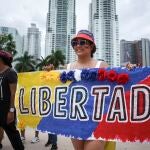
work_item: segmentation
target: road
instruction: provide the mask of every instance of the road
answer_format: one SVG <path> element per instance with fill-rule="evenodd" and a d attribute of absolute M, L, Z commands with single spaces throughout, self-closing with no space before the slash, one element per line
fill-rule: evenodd
<path fill-rule="evenodd" d="M 30 142 L 31 140 L 34 136 L 34 130 L 32 129 L 27 129 L 26 132 L 26 140 L 24 144 L 25 145 L 25 149 L 28 150 L 48 150 L 51 148 L 49 147 L 45 148 L 44 145 L 47 141 L 48 136 L 47 135 L 46 133 L 40 133 L 39 138 L 40 136 L 40 142 L 35 144 L 31 144 Z M 128 143 L 130 142 L 125 143 L 117 142 L 117 146 L 116 150 L 150 150 L 150 143 L 148 144 L 144 143 L 146 144 L 136 143 Z M 64 136 L 59 136 L 58 139 L 58 150 L 73 150 L 72 144 L 70 140 L 70 138 L 62 137 Z M 3 142 L 3 150 L 12 150 L 12 148 L 8 139 L 6 135 L 5 136 Z"/>

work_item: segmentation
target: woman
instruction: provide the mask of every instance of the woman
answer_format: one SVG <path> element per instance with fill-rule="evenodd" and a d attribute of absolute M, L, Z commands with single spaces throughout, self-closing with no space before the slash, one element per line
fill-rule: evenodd
<path fill-rule="evenodd" d="M 93 68 L 107 68 L 108 66 L 108 64 L 106 62 L 102 61 L 98 61 L 94 59 L 93 58 L 93 54 L 94 54 L 96 50 L 96 46 L 94 41 L 94 37 L 92 33 L 87 30 L 80 30 L 77 35 L 72 39 L 71 44 L 73 48 L 74 49 L 78 59 L 74 62 L 67 65 L 67 69 L 76 69 Z M 106 144 L 106 142 L 98 140 L 93 141 L 91 140 L 86 141 L 74 139 L 72 139 L 72 142 L 75 150 L 103 150 L 105 149 L 105 145 L 108 145 L 109 143 Z"/>
<path fill-rule="evenodd" d="M 108 64 L 106 62 L 102 61 L 98 61 L 94 59 L 93 58 L 93 54 L 94 54 L 96 50 L 96 46 L 94 40 L 93 34 L 87 30 L 80 30 L 77 35 L 72 39 L 71 44 L 73 48 L 74 49 L 78 59 L 74 62 L 67 65 L 67 69 L 69 70 L 76 69 L 95 68 L 107 68 L 108 66 Z M 108 142 L 97 140 L 89 140 L 85 141 L 85 140 L 72 139 L 72 142 L 75 150 L 114 150 L 115 148 L 115 143 L 113 142 Z M 52 66 L 47 66 L 45 69 L 49 71 L 51 70 Z"/>
<path fill-rule="evenodd" d="M 5 51 L 1 50 L 0 51 L 0 127 L 3 128 L 9 139 L 11 143 L 13 148 L 16 150 L 24 150 L 24 147 L 21 140 L 19 132 L 16 128 L 16 117 L 15 100 L 15 96 L 17 85 L 17 75 L 15 71 L 11 68 L 12 66 L 11 64 L 13 59 L 11 54 Z"/>

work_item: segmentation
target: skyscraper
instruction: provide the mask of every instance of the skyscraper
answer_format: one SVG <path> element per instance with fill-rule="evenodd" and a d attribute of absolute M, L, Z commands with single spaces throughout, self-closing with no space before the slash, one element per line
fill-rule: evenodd
<path fill-rule="evenodd" d="M 132 62 L 133 64 L 133 59 L 134 55 L 133 57 L 134 53 L 134 41 L 129 41 L 121 40 L 120 45 L 120 62 L 121 66 L 125 66 L 126 64 L 130 62 L 131 63 Z"/>
<path fill-rule="evenodd" d="M 119 39 L 119 32 L 118 21 L 118 17 L 116 13 L 116 1 L 114 0 L 92 0 L 92 2 L 89 6 L 89 29 L 94 35 L 97 48 L 97 50 L 95 56 L 98 59 L 103 59 L 111 66 L 120 66 L 120 58 Z"/>
<path fill-rule="evenodd" d="M 141 39 L 142 47 L 142 62 L 143 66 L 150 66 L 150 40 L 148 39 L 141 38 L 143 39 Z"/>
<path fill-rule="evenodd" d="M 142 64 L 144 66 L 150 66 L 150 43 L 149 39 L 146 39 L 142 38 L 141 40 L 129 41 L 121 40 L 120 44 L 120 48 L 121 62 L 120 62 L 122 66 L 123 66 L 129 62 L 133 64 Z"/>
<path fill-rule="evenodd" d="M 28 28 L 27 35 L 24 36 L 23 41 L 23 45 L 24 51 L 28 51 L 29 55 L 31 55 L 35 57 L 36 58 L 40 58 L 41 54 L 41 31 L 40 33 L 39 28 L 36 27 L 36 24 L 32 23 L 31 22 L 31 27 Z"/>
<path fill-rule="evenodd" d="M 76 24 L 75 5 L 75 0 L 49 0 L 49 7 L 47 15 L 46 31 L 45 44 L 45 55 L 47 56 L 51 54 L 53 52 L 51 51 L 61 50 L 66 57 L 66 61 L 69 62 L 74 60 L 75 59 L 75 55 L 70 43 L 71 39 L 74 35 L 76 32 Z"/>
<path fill-rule="evenodd" d="M 16 48 L 17 54 L 19 57 L 22 53 L 22 38 L 17 29 L 16 28 L 8 27 L 0 27 L 0 34 L 7 34 L 5 35 L 11 34 L 13 38 L 13 40 L 14 40 L 16 44 Z"/>

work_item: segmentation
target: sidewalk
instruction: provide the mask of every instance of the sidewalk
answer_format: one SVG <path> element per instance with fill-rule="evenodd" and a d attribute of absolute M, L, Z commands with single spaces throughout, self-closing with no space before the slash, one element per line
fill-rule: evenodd
<path fill-rule="evenodd" d="M 31 144 L 30 142 L 31 140 L 34 136 L 34 130 L 32 129 L 27 129 L 26 134 L 26 141 L 24 145 L 25 145 L 26 150 L 50 150 L 50 147 L 46 148 L 44 146 L 47 141 L 48 137 L 49 136 L 45 133 L 41 133 L 39 134 L 40 140 L 40 142 L 35 144 Z M 115 150 L 150 150 L 150 144 L 131 143 L 127 142 L 129 143 L 119 143 L 118 141 L 117 145 L 117 149 Z M 73 150 L 73 147 L 71 142 L 69 138 L 64 138 L 66 137 L 59 136 L 58 139 L 58 150 Z M 3 150 L 12 150 L 12 148 L 8 139 L 6 135 L 5 136 L 5 137 L 3 141 Z"/>

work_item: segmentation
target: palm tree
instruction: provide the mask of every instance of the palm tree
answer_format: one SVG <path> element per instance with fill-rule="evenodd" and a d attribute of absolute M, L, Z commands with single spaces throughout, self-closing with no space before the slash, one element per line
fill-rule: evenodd
<path fill-rule="evenodd" d="M 39 62 L 36 66 L 36 67 L 38 70 L 42 70 L 43 67 L 48 65 L 49 63 L 48 59 L 49 61 L 49 56 L 48 56 L 45 58 L 44 59 L 41 55 L 41 59 L 37 59 L 38 63 Z"/>
<path fill-rule="evenodd" d="M 37 59 L 38 63 L 39 62 L 36 67 L 37 68 L 40 70 L 42 70 L 43 66 L 46 66 L 50 64 L 53 64 L 56 69 L 61 65 L 64 65 L 65 61 L 65 57 L 62 53 L 61 51 L 57 50 L 58 51 L 53 52 L 55 51 L 52 51 L 52 54 L 47 56 L 46 58 L 41 57 L 41 59 Z"/>
<path fill-rule="evenodd" d="M 14 58 L 14 62 L 17 62 L 15 66 L 16 71 L 19 72 L 24 72 L 35 71 L 36 62 L 34 58 L 34 56 L 29 55 L 27 51 L 25 52 L 24 52 L 23 56 L 19 57 L 15 59 Z"/>
<path fill-rule="evenodd" d="M 64 65 L 65 63 L 65 55 L 61 53 L 63 52 L 59 50 L 55 51 L 56 52 L 52 51 L 52 54 L 47 57 L 49 58 L 47 58 L 49 63 L 54 65 L 55 69 L 57 69 L 60 65 Z"/>
<path fill-rule="evenodd" d="M 14 40 L 13 41 L 13 36 L 11 34 L 5 35 L 7 34 L 3 34 L 1 35 L 0 36 L 0 50 L 3 49 L 1 50 L 5 50 L 9 52 L 14 56 L 17 54 L 16 48 L 16 44 Z"/>

